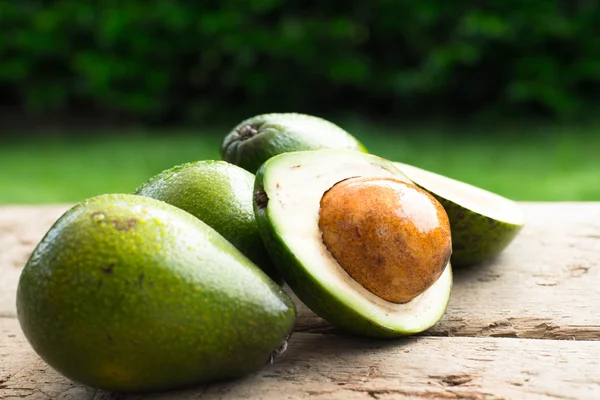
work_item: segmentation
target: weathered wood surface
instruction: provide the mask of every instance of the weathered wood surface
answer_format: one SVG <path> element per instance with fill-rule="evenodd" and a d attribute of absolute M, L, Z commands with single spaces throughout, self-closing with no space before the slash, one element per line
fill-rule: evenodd
<path fill-rule="evenodd" d="M 191 390 L 167 392 L 150 396 L 133 395 L 122 396 L 74 384 L 51 369 L 29 349 L 14 318 L 0 319 L 0 354 L 10 353 L 11 357 L 0 365 L 0 399 L 7 400 L 11 398 L 104 400 L 143 399 L 273 399 L 386 399 L 405 397 L 420 399 L 535 399 L 539 398 L 568 399 L 597 399 L 600 393 L 600 341 L 565 341 L 498 338 L 423 337 L 386 341 L 377 341 L 341 336 L 318 334 L 296 333 L 292 336 L 288 350 L 272 363 L 247 378 L 199 387 Z"/>
<path fill-rule="evenodd" d="M 327 398 L 369 399 L 406 398 L 552 398 L 599 399 L 600 392 L 600 203 L 524 203 L 527 225 L 512 245 L 496 260 L 473 268 L 456 270 L 453 295 L 445 317 L 433 328 L 419 337 L 385 342 L 352 338 L 342 335 L 300 304 L 297 328 L 287 352 L 273 363 L 247 379 L 215 384 L 189 391 L 154 395 L 158 399 L 213 399 L 262 398 L 266 399 Z M 60 205 L 43 207 L 0 207 L 0 399 L 27 398 L 120 399 L 125 397 L 88 389 L 70 382 L 45 365 L 30 348 L 20 331 L 15 315 L 15 294 L 20 270 L 35 245 L 50 226 L 69 206 Z"/>
<path fill-rule="evenodd" d="M 513 337 L 526 338 L 600 340 L 600 203 L 524 204 L 528 224 L 511 245 L 496 260 L 467 269 L 455 269 L 454 289 L 448 311 L 442 320 L 427 335 Z M 303 310 L 300 319 L 301 325 L 312 331 L 327 331 L 330 327 L 309 311 Z"/>
<path fill-rule="evenodd" d="M 19 276 L 22 268 L 35 246 L 50 227 L 69 206 L 65 205 L 56 205 L 43 207 L 23 206 L 8 206 L 0 207 L 0 316 L 15 316 L 15 295 Z"/>
<path fill-rule="evenodd" d="M 453 293 L 447 314 L 428 334 L 447 336 L 505 336 L 510 337 L 600 340 L 600 203 L 540 203 L 523 205 L 528 223 L 518 237 L 500 257 L 486 264 L 467 269 L 456 269 Z M 20 270 L 35 245 L 55 220 L 66 210 L 67 206 L 50 206 L 46 207 L 0 207 L 0 316 L 15 316 L 14 298 Z M 324 333 L 334 329 L 301 305 L 298 330 Z"/>

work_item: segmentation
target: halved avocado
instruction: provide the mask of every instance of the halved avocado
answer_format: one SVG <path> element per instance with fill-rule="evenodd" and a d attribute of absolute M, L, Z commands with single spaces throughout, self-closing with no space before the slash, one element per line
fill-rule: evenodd
<path fill-rule="evenodd" d="M 411 184 L 410 180 L 388 161 L 376 156 L 347 150 L 315 150 L 280 154 L 266 161 L 257 171 L 255 183 L 254 206 L 260 233 L 267 248 L 279 271 L 295 294 L 314 312 L 332 324 L 354 334 L 370 337 L 393 337 L 417 333 L 432 327 L 444 314 L 450 297 L 452 285 L 451 263 L 444 261 L 439 278 L 426 290 L 408 302 L 400 303 L 385 300 L 368 290 L 349 275 L 324 244 L 319 224 L 321 201 L 325 193 L 338 183 L 350 178 L 361 177 L 381 178 Z"/>
<path fill-rule="evenodd" d="M 517 203 L 506 198 L 469 184 L 404 163 L 394 162 L 393 164 L 413 181 L 417 185 L 429 192 L 442 204 L 448 215 L 451 227 L 453 251 L 451 261 L 454 267 L 476 264 L 495 257 L 507 247 L 521 230 L 524 224 L 523 212 Z"/>

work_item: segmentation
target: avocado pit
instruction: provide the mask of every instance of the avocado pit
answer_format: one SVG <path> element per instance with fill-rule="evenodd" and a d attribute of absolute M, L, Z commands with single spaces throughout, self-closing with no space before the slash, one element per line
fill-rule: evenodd
<path fill-rule="evenodd" d="M 341 267 L 357 282 L 376 296 L 393 303 L 407 303 L 431 287 L 443 273 L 452 253 L 450 227 L 447 215 L 440 203 L 427 192 L 412 184 L 392 178 L 366 177 L 353 177 L 341 181 L 332 186 L 321 198 L 318 224 L 324 245 Z"/>

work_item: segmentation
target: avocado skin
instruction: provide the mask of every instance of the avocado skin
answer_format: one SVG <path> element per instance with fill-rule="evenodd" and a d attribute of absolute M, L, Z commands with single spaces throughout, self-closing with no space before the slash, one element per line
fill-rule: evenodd
<path fill-rule="evenodd" d="M 400 333 L 391 328 L 380 325 L 368 320 L 355 311 L 352 307 L 335 297 L 327 294 L 318 280 L 304 269 L 296 267 L 301 264 L 269 222 L 268 208 L 261 207 L 254 201 L 254 209 L 261 234 L 271 257 L 285 281 L 292 290 L 304 303 L 307 307 L 330 323 L 346 331 L 358 336 L 380 339 L 393 338 L 406 335 L 411 333 Z M 264 190 L 263 181 L 264 165 L 259 168 L 256 174 L 255 185 L 255 192 Z"/>
<path fill-rule="evenodd" d="M 225 136 L 220 149 L 221 159 L 241 167 L 254 174 L 265 161 L 274 156 L 286 152 L 313 150 L 328 148 L 347 149 L 367 153 L 367 149 L 353 136 L 338 126 L 327 120 L 314 116 L 296 113 L 272 113 L 254 116 L 239 123 Z M 256 127 L 258 134 L 251 138 L 243 139 L 237 130 L 246 125 Z"/>
<path fill-rule="evenodd" d="M 94 197 L 75 206 L 58 219 L 35 249 L 21 274 L 17 295 L 17 313 L 22 330 L 35 351 L 51 366 L 70 379 L 99 389 L 129 392 L 151 391 L 181 388 L 213 380 L 236 377 L 256 371 L 269 361 L 272 353 L 290 333 L 295 322 L 296 310 L 293 302 L 282 289 L 223 237 L 203 222 L 184 211 L 161 201 L 129 194 L 114 194 Z"/>
<path fill-rule="evenodd" d="M 163 171 L 146 182 L 135 190 L 134 194 L 145 196 L 163 201 L 189 212 L 209 225 L 223 236 L 279 284 L 283 282 L 271 260 L 259 234 L 252 206 L 254 179 L 253 174 L 237 166 L 224 161 L 205 160 L 182 164 Z"/>
<path fill-rule="evenodd" d="M 469 266 L 494 258 L 508 246 L 522 229 L 522 225 L 518 225 L 500 221 L 475 213 L 457 204 L 431 192 L 442 205 L 448 215 L 451 226 L 451 231 L 453 252 L 451 258 L 451 262 L 454 267 Z"/>

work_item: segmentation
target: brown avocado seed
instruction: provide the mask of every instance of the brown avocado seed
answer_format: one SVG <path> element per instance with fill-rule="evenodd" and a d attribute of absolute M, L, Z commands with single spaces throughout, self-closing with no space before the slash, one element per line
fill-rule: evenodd
<path fill-rule="evenodd" d="M 450 227 L 448 216 L 439 202 L 431 195 L 413 184 L 390 178 L 355 177 L 338 182 L 323 195 L 320 203 L 319 226 L 324 244 L 339 264 L 355 281 L 380 298 L 395 303 L 407 303 L 433 285 L 442 274 L 452 254 Z"/>

